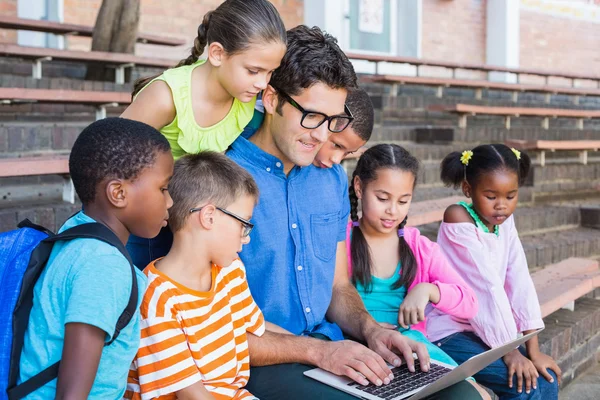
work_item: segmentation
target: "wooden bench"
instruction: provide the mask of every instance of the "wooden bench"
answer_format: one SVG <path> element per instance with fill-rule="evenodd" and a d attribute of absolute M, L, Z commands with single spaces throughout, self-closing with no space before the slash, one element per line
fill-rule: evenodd
<path fill-rule="evenodd" d="M 559 109 L 543 108 L 509 107 L 484 106 L 464 104 L 456 104 L 454 105 L 433 105 L 428 108 L 432 111 L 439 111 L 455 113 L 459 114 L 459 128 L 466 128 L 468 115 L 474 116 L 478 114 L 505 116 L 505 128 L 510 130 L 510 123 L 511 117 L 528 116 L 539 117 L 543 117 L 542 126 L 545 130 L 549 128 L 549 118 L 555 118 L 560 117 L 577 119 L 577 129 L 583 129 L 583 119 L 600 118 L 600 110 L 579 110 Z"/>
<path fill-rule="evenodd" d="M 69 174 L 68 156 L 54 156 L 52 157 L 34 157 L 20 158 L 0 159 L 0 178 L 45 175 L 60 175 L 63 179 L 63 200 L 72 204 L 75 202 L 75 192 L 73 184 Z"/>
<path fill-rule="evenodd" d="M 545 166 L 545 152 L 548 151 L 554 152 L 558 150 L 573 151 L 580 151 L 580 162 L 585 165 L 588 163 L 588 151 L 598 151 L 600 148 L 600 140 L 561 140 L 557 141 L 547 140 L 535 140 L 531 141 L 514 139 L 509 139 L 504 142 L 507 146 L 522 150 L 531 150 L 539 152 L 539 162 L 541 166 Z"/>
<path fill-rule="evenodd" d="M 578 258 L 570 258 L 546 267 L 532 274 L 532 278 L 537 292 L 542 311 L 542 316 L 545 317 L 554 312 L 562 308 L 573 310 L 575 300 L 589 293 L 600 286 L 600 271 L 598 261 Z"/>
<path fill-rule="evenodd" d="M 33 47 L 27 47 L 8 44 L 0 44 L 0 56 L 11 57 L 17 57 L 32 60 L 32 77 L 39 80 L 42 76 L 42 61 L 55 60 L 107 64 L 116 68 L 115 81 L 118 84 L 123 84 L 125 80 L 125 68 L 137 66 L 161 68 L 166 69 L 174 66 L 176 62 L 172 60 L 141 57 L 130 54 L 102 52 L 96 51 L 76 51 L 47 48 Z"/>
<path fill-rule="evenodd" d="M 8 16 L 0 16 L 0 29 L 24 30 L 62 35 L 75 35 L 85 37 L 92 37 L 94 27 L 90 26 L 39 20 L 26 19 Z M 185 40 L 176 38 L 163 37 L 156 35 L 144 33 L 140 33 L 137 38 L 137 42 L 141 43 L 171 46 L 178 46 L 186 44 Z"/>
<path fill-rule="evenodd" d="M 410 84 L 416 84 L 437 87 L 436 97 L 441 98 L 445 87 L 454 87 L 471 88 L 475 89 L 475 99 L 480 100 L 482 96 L 483 89 L 492 89 L 508 91 L 512 91 L 512 101 L 517 103 L 520 92 L 532 92 L 545 93 L 545 102 L 550 103 L 552 95 L 564 94 L 573 96 L 573 103 L 579 105 L 580 96 L 600 96 L 600 89 L 563 87 L 541 85 L 515 84 L 482 80 L 466 79 L 457 79 L 426 77 L 418 77 L 386 75 L 364 77 L 360 80 L 364 82 L 371 82 L 393 84 L 391 93 L 394 97 L 397 92 L 397 85 Z"/>
<path fill-rule="evenodd" d="M 129 104 L 131 101 L 131 97 L 130 93 L 122 92 L 81 91 L 72 90 L 50 89 L 7 88 L 0 88 L 0 104 L 24 103 L 48 103 L 71 104 L 84 104 L 96 106 L 96 119 L 101 119 L 106 117 L 106 108 Z"/>
<path fill-rule="evenodd" d="M 520 83 L 521 75 L 532 76 L 537 76 L 545 78 L 545 84 L 548 85 L 551 77 L 563 78 L 571 80 L 571 86 L 576 87 L 579 80 L 595 81 L 598 88 L 600 88 L 600 75 L 587 75 L 557 71 L 517 68 L 489 65 L 451 62 L 411 57 L 406 57 L 379 55 L 372 55 L 353 53 L 345 53 L 349 59 L 361 60 L 375 63 L 375 74 L 378 75 L 379 68 L 378 67 L 381 62 L 412 65 L 416 70 L 416 77 L 420 76 L 420 67 L 424 66 L 445 68 L 451 70 L 452 76 L 455 80 L 457 70 L 465 70 L 485 72 L 487 73 L 494 72 L 508 73 L 516 76 L 517 83 Z"/>

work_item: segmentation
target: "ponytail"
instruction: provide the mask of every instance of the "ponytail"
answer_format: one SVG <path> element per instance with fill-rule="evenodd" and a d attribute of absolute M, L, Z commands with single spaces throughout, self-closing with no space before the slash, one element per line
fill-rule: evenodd
<path fill-rule="evenodd" d="M 440 176 L 445 185 L 457 189 L 461 186 L 462 182 L 466 181 L 472 186 L 476 184 L 481 174 L 502 169 L 506 169 L 515 173 L 518 177 L 518 182 L 519 186 L 524 184 L 529 174 L 531 166 L 531 160 L 527 153 L 514 150 L 503 144 L 485 144 L 463 152 L 453 152 L 447 155 L 440 164 Z"/>

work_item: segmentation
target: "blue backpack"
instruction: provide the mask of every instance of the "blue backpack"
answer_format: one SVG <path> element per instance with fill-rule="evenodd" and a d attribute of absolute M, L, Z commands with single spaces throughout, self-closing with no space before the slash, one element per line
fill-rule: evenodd
<path fill-rule="evenodd" d="M 111 344 L 118 336 L 121 330 L 129 323 L 136 311 L 138 299 L 138 290 L 135 269 L 126 248 L 114 233 L 105 225 L 98 223 L 81 224 L 56 235 L 41 226 L 32 223 L 27 219 L 18 224 L 19 229 L 0 234 L 0 399 L 21 399 L 58 377 L 60 360 L 26 381 L 17 385 L 21 352 L 33 302 L 33 291 L 35 284 L 43 271 L 51 253 L 54 243 L 82 238 L 88 238 L 100 240 L 117 248 L 129 262 L 132 275 L 132 289 L 127 306 L 119 318 L 110 342 L 106 342 L 105 346 Z"/>

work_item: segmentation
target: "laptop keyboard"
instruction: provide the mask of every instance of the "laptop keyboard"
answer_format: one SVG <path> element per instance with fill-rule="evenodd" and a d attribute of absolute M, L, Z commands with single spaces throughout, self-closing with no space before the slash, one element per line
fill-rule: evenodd
<path fill-rule="evenodd" d="M 394 378 L 388 385 L 377 386 L 371 383 L 367 387 L 354 382 L 349 383 L 349 385 L 360 390 L 383 399 L 390 400 L 424 386 L 432 383 L 453 370 L 433 363 L 431 362 L 429 372 L 421 372 L 420 367 L 419 360 L 415 360 L 415 368 L 416 372 L 413 373 L 409 371 L 407 365 L 403 364 L 399 367 L 391 368 Z"/>

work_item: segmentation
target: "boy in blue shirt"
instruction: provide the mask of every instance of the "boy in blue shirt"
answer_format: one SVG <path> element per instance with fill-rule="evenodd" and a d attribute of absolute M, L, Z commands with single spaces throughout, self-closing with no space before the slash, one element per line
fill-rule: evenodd
<path fill-rule="evenodd" d="M 58 377 L 29 395 L 28 399 L 96 398 L 109 399 L 121 398 L 125 391 L 129 367 L 137 351 L 140 339 L 139 314 L 135 315 L 112 344 L 104 346 L 110 341 L 119 317 L 127 305 L 132 287 L 132 277 L 129 262 L 115 247 L 94 239 L 78 239 L 67 242 L 60 242 L 55 245 L 45 269 L 34 287 L 34 299 L 21 357 L 19 383 L 25 381 L 61 359 Z M 83 210 L 65 222 L 60 231 L 85 223 L 100 222 L 112 230 L 125 245 L 130 234 L 150 238 L 156 236 L 166 222 L 172 201 L 166 189 L 173 171 L 173 160 L 168 142 L 157 130 L 143 123 L 119 118 L 109 118 L 95 122 L 83 130 L 73 146 L 69 161 L 69 168 L 75 189 L 83 205 Z M 146 285 L 144 273 L 136 269 L 138 284 L 138 307 Z"/>

